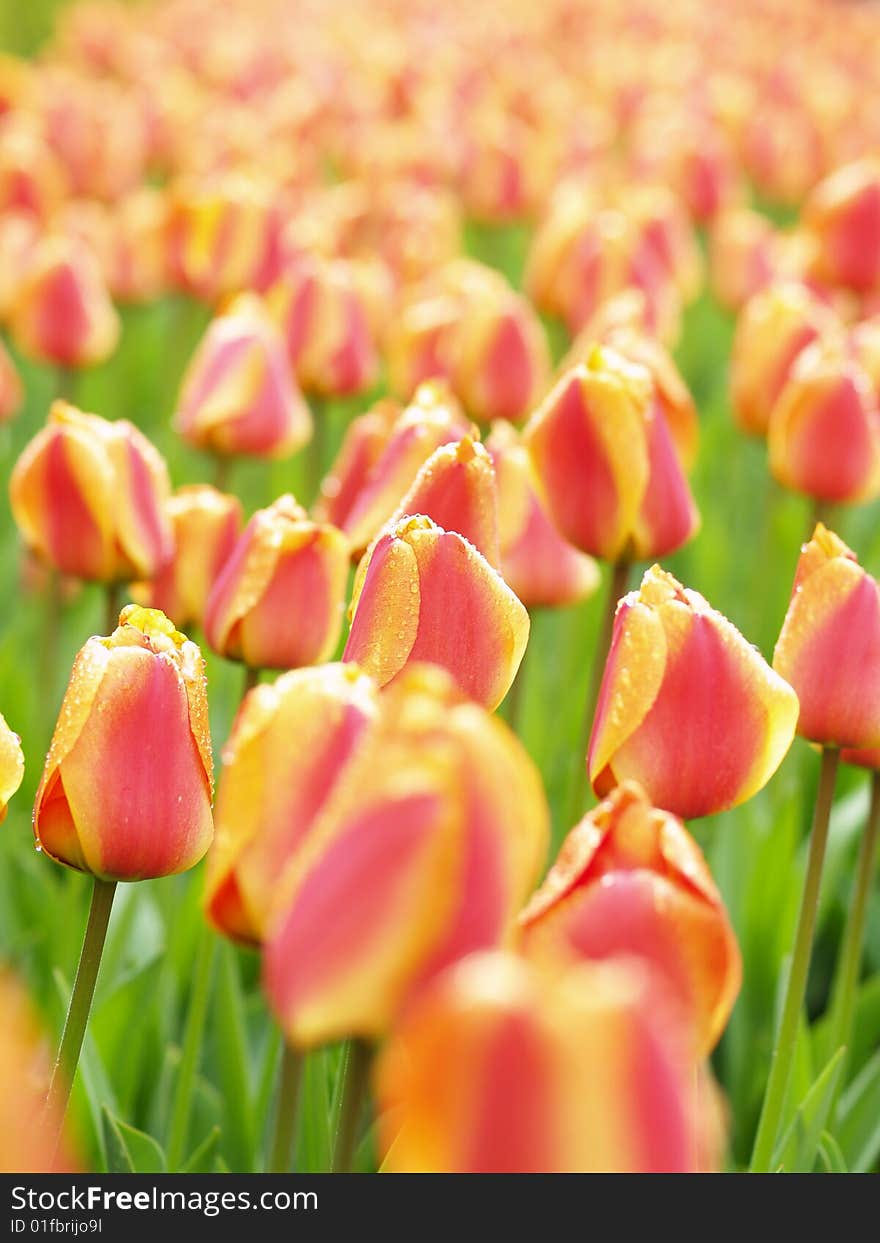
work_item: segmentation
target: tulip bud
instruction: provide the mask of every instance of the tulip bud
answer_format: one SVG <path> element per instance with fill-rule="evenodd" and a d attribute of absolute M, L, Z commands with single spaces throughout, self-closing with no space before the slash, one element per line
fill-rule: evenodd
<path fill-rule="evenodd" d="M 519 903 L 541 869 L 549 835 L 549 816 L 537 770 L 509 728 L 460 696 L 450 677 L 437 668 L 415 667 L 379 700 L 379 717 L 341 777 L 325 811 L 294 858 L 277 894 L 278 902 L 265 952 L 265 984 L 274 1010 L 293 1044 L 308 1046 L 349 1034 L 376 1036 L 385 1032 L 397 1013 L 437 972 L 466 953 L 496 945 L 511 932 Z"/>
<path fill-rule="evenodd" d="M 343 527 L 353 550 L 358 551 L 364 549 L 394 514 L 401 500 L 412 485 L 420 469 L 434 451 L 442 445 L 458 440 L 469 431 L 469 425 L 455 401 L 443 386 L 436 384 L 420 385 L 412 401 L 394 425 L 385 447 L 368 473 L 358 494 L 353 500 Z"/>
<path fill-rule="evenodd" d="M 791 599 L 773 657 L 773 668 L 795 688 L 801 703 L 797 732 L 810 741 L 825 745 L 864 749 L 880 746 L 880 599 L 876 580 L 859 566 L 855 555 L 838 537 L 819 522 L 810 541 L 802 548 Z"/>
<path fill-rule="evenodd" d="M 168 219 L 169 259 L 173 276 L 181 288 L 210 303 L 253 286 L 267 247 L 270 205 L 260 186 L 243 176 L 229 175 L 207 179 L 182 181 L 171 188 L 168 197 Z"/>
<path fill-rule="evenodd" d="M 254 514 L 235 545 L 209 595 L 205 612 L 205 636 L 212 649 L 228 659 L 242 661 L 252 668 L 289 669 L 328 661 L 335 648 L 340 634 L 348 571 L 349 547 L 344 535 L 332 525 L 313 522 L 290 494 L 283 495 L 269 507 Z"/>
<path fill-rule="evenodd" d="M 281 338 L 256 294 L 237 297 L 222 314 L 214 318 L 191 360 L 182 381 L 175 426 L 185 440 L 199 448 L 222 455 L 243 454 L 275 458 L 288 457 L 308 442 L 312 433 L 311 417 L 293 378 Z"/>
<path fill-rule="evenodd" d="M 701 595 L 684 587 L 656 565 L 646 572 L 639 591 L 627 593 L 618 606 L 588 751 L 588 774 L 595 790 L 602 798 L 628 777 L 640 783 L 652 803 L 686 820 L 707 815 L 741 804 L 761 789 L 775 772 L 793 740 L 798 711 L 797 695 L 724 616 L 714 611 Z"/>
<path fill-rule="evenodd" d="M 880 494 L 880 412 L 869 376 L 839 341 L 817 342 L 800 354 L 772 411 L 768 430 L 769 462 L 772 474 L 781 484 L 815 498 L 835 502 L 854 502 L 870 500 Z"/>
<path fill-rule="evenodd" d="M 377 714 L 376 684 L 353 665 L 333 664 L 291 671 L 270 684 L 259 685 L 245 698 L 225 750 L 218 788 L 215 841 L 208 858 L 205 906 L 212 923 L 222 932 L 236 940 L 257 944 L 262 941 L 277 882 L 296 853 L 301 851 L 319 815 L 343 775 L 345 768 Z"/>
<path fill-rule="evenodd" d="M 8 803 L 21 784 L 24 773 L 24 760 L 19 736 L 9 728 L 4 717 L 0 713 L 0 823 L 6 818 Z"/>
<path fill-rule="evenodd" d="M 787 381 L 795 360 L 805 347 L 820 338 L 832 335 L 837 327 L 835 316 L 805 285 L 786 281 L 771 283 L 746 303 L 737 323 L 731 358 L 731 395 L 735 419 L 743 431 L 756 435 L 766 435 L 772 410 Z"/>
<path fill-rule="evenodd" d="M 498 573 L 474 547 L 459 534 L 446 531 L 424 516 L 404 518 L 376 540 L 360 569 L 351 607 L 351 629 L 342 659 L 355 661 L 382 686 L 392 681 L 412 662 L 432 662 L 449 670 L 464 693 L 493 711 L 502 701 L 514 679 L 526 647 L 529 630 L 529 614 Z"/>
<path fill-rule="evenodd" d="M 702 1125 L 684 1035 L 674 1004 L 638 962 L 583 963 L 565 970 L 542 970 L 512 954 L 475 954 L 451 967 L 403 1018 L 382 1053 L 375 1077 L 383 1168 L 391 1172 L 498 1173 L 670 1172 L 695 1170 Z"/>
<path fill-rule="evenodd" d="M 0 320 L 9 321 L 22 281 L 31 264 L 34 254 L 41 239 L 41 231 L 33 216 L 20 212 L 0 216 Z"/>
<path fill-rule="evenodd" d="M 109 219 L 110 227 L 108 265 L 108 283 L 113 294 L 121 303 L 152 303 L 165 292 L 168 281 L 166 246 L 167 220 L 167 203 L 160 191 L 146 185 L 128 194 L 115 205 Z"/>
<path fill-rule="evenodd" d="M 17 345 L 27 357 L 65 367 L 86 367 L 106 360 L 116 348 L 120 329 L 118 317 L 111 302 L 97 263 L 90 251 L 74 239 L 54 235 L 38 244 L 19 285 L 10 315 L 10 328 Z"/>
<path fill-rule="evenodd" d="M 63 166 L 47 141 L 35 117 L 25 110 L 19 110 L 6 122 L 0 135 L 0 214 L 25 212 L 44 223 L 48 221 L 60 205 L 68 191 L 67 179 Z"/>
<path fill-rule="evenodd" d="M 499 566 L 498 522 L 494 465 L 488 450 L 469 434 L 460 439 L 441 446 L 424 463 L 388 525 L 393 526 L 409 516 L 422 514 L 447 531 L 452 531 L 464 537 L 495 567 Z"/>
<path fill-rule="evenodd" d="M 0 1005 L 4 1017 L 0 1048 L 0 1173 L 69 1173 L 77 1168 L 68 1141 L 62 1130 L 64 1120 L 52 1106 L 46 1104 L 51 1071 L 43 1039 L 27 997 L 19 982 L 6 969 L 0 969 Z"/>
<path fill-rule="evenodd" d="M 880 284 L 880 161 L 873 158 L 846 165 L 838 169 L 815 187 L 804 208 L 804 223 L 818 243 L 817 275 L 832 284 L 843 285 L 860 292 L 866 292 Z"/>
<path fill-rule="evenodd" d="M 24 397 L 24 391 L 21 380 L 13 362 L 3 345 L 0 342 L 0 424 L 8 421 L 16 415 L 22 404 Z"/>
<path fill-rule="evenodd" d="M 566 954 L 592 960 L 631 954 L 649 961 L 664 977 L 681 1002 L 693 1031 L 696 1051 L 704 1057 L 717 1042 L 729 1018 L 741 981 L 741 962 L 736 939 L 715 884 L 697 844 L 677 818 L 653 807 L 635 782 L 625 782 L 568 833 L 553 867 L 520 916 L 524 947 L 529 955 Z"/>
<path fill-rule="evenodd" d="M 90 637 L 76 658 L 36 798 L 33 821 L 37 846 L 56 861 L 106 880 L 132 881 L 179 873 L 197 864 L 212 840 L 212 760 L 204 666 L 198 647 L 179 633 L 162 613 L 130 604 L 120 613 L 120 625 L 109 638 Z"/>
<path fill-rule="evenodd" d="M 559 367 L 559 373 L 563 375 L 579 362 L 587 364 L 596 343 L 610 347 L 628 361 L 639 365 L 647 370 L 651 378 L 656 407 L 666 421 L 675 449 L 684 469 L 689 469 L 695 461 L 699 437 L 699 425 L 694 401 L 669 351 L 642 326 L 626 320 L 625 295 L 620 295 L 601 308 L 594 319 L 577 337 Z M 632 313 L 635 304 L 629 303 Z M 602 317 L 606 321 L 600 326 Z"/>
<path fill-rule="evenodd" d="M 165 509 L 170 490 L 167 469 L 161 455 L 139 430 L 126 421 L 110 422 L 60 401 L 53 403 L 46 427 L 29 443 L 14 466 L 10 481 L 10 499 L 13 515 L 29 549 L 62 573 L 90 580 L 125 582 L 155 576 L 172 554 L 171 529 Z"/>
<path fill-rule="evenodd" d="M 237 497 L 219 492 L 211 486 L 198 484 L 181 487 L 166 505 L 173 532 L 173 556 L 152 581 L 134 586 L 133 596 L 139 603 L 161 610 L 180 628 L 203 624 L 205 609 L 210 592 L 234 547 L 242 528 L 242 506 Z"/>
<path fill-rule="evenodd" d="M 654 395 L 650 372 L 608 348 L 595 346 L 585 364 L 577 365 L 559 381 L 525 428 L 524 439 L 544 489 L 552 517 L 562 535 L 582 551 L 612 561 L 620 559 L 647 559 L 666 555 L 688 541 L 697 531 L 700 519 L 673 446 L 671 435 Z"/>
<path fill-rule="evenodd" d="M 320 495 L 313 509 L 315 517 L 344 529 L 352 509 L 371 472 L 387 445 L 394 427 L 403 410 L 395 401 L 383 399 L 349 423 L 336 459 L 321 484 Z"/>
<path fill-rule="evenodd" d="M 526 416 L 546 389 L 550 371 L 549 349 L 540 321 L 529 303 L 513 291 L 505 289 L 498 297 L 474 300 L 465 310 L 456 329 L 453 370 L 453 387 L 469 414 L 480 423 L 497 419 L 519 420 Z"/>
<path fill-rule="evenodd" d="M 743 208 L 734 208 L 722 213 L 714 222 L 710 239 L 710 284 L 715 297 L 727 310 L 738 311 L 762 289 L 770 283 L 778 269 L 781 257 L 776 231 L 770 220 L 759 212 Z"/>
<path fill-rule="evenodd" d="M 880 405 L 880 314 L 876 314 L 856 324 L 849 336 L 849 345 L 853 356 L 867 374 L 870 380 L 876 404 Z"/>
<path fill-rule="evenodd" d="M 321 260 L 314 256 L 306 256 L 276 283 L 267 295 L 267 305 L 283 336 L 290 361 L 302 389 L 325 396 L 356 393 L 369 388 L 375 381 L 378 369 L 378 357 L 372 335 L 368 305 L 350 266 L 342 262 Z"/>
<path fill-rule="evenodd" d="M 526 607 L 560 607 L 588 598 L 596 591 L 600 580 L 598 567 L 592 558 L 580 552 L 561 537 L 549 517 L 529 455 L 512 423 L 503 421 L 494 424 L 487 444 L 495 469 L 501 573 L 506 582 Z"/>
<path fill-rule="evenodd" d="M 456 330 L 461 311 L 459 301 L 446 292 L 405 302 L 389 325 L 386 351 L 388 380 L 391 391 L 406 400 L 425 382 L 441 379 L 451 381 L 453 374 L 453 354 Z"/>

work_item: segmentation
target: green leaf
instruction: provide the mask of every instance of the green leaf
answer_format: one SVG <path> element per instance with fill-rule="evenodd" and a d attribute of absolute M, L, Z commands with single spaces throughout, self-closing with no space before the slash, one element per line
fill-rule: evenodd
<path fill-rule="evenodd" d="M 145 1133 L 114 1117 L 105 1107 L 102 1112 L 102 1121 L 109 1173 L 164 1173 L 166 1169 L 165 1155 L 157 1141 Z"/>
<path fill-rule="evenodd" d="M 218 982 L 213 1001 L 212 1035 L 216 1045 L 216 1066 L 224 1110 L 223 1131 L 223 1151 L 232 1168 L 239 1172 L 250 1172 L 256 1168 L 256 1137 L 265 1119 L 255 1114 L 250 1072 L 250 1056 L 245 1021 L 243 992 L 235 951 L 231 945 L 221 945 Z"/>
<path fill-rule="evenodd" d="M 180 1173 L 210 1173 L 214 1169 L 213 1158 L 221 1133 L 220 1128 L 215 1126 L 193 1152 L 180 1169 Z"/>
<path fill-rule="evenodd" d="M 827 1173 L 848 1173 L 845 1159 L 838 1143 L 828 1131 L 824 1131 L 819 1141 L 819 1156 Z"/>
<path fill-rule="evenodd" d="M 793 1118 L 774 1154 L 773 1167 L 788 1172 L 806 1173 L 811 1171 L 814 1165 L 821 1136 L 834 1101 L 838 1083 L 843 1069 L 845 1049 L 841 1047 L 831 1058 L 817 1077 L 797 1108 Z"/>
<path fill-rule="evenodd" d="M 849 1169 L 854 1172 L 869 1172 L 880 1154 L 880 1050 L 870 1060 L 846 1091 L 839 1104 L 835 1134 Z"/>

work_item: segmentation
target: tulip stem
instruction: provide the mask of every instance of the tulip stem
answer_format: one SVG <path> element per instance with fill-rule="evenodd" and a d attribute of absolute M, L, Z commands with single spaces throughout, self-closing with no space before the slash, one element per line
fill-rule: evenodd
<path fill-rule="evenodd" d="M 349 1042 L 343 1076 L 340 1107 L 332 1160 L 332 1173 L 352 1172 L 358 1134 L 358 1126 L 367 1094 L 373 1051 L 371 1044 L 361 1039 L 354 1039 Z"/>
<path fill-rule="evenodd" d="M 59 635 L 62 609 L 62 583 L 60 571 L 51 568 L 48 573 L 48 579 L 46 589 L 44 626 L 41 655 L 41 680 L 44 704 L 55 704 L 55 687 L 58 658 Z"/>
<path fill-rule="evenodd" d="M 188 987 L 189 1001 L 167 1148 L 168 1171 L 175 1172 L 184 1156 L 184 1149 L 188 1135 L 193 1094 L 195 1085 L 199 1054 L 202 1044 L 217 946 L 217 938 L 206 924 L 198 931 L 198 941 L 192 977 Z"/>
<path fill-rule="evenodd" d="M 831 528 L 836 516 L 836 507 L 832 502 L 816 497 L 810 512 L 808 529 L 806 533 L 806 543 L 812 539 L 816 526 L 820 523 L 827 527 Z"/>
<path fill-rule="evenodd" d="M 77 374 L 76 369 L 63 365 L 57 367 L 55 390 L 57 399 L 73 404 L 76 396 L 77 380 Z"/>
<path fill-rule="evenodd" d="M 95 877 L 86 929 L 61 1040 L 48 1091 L 47 1104 L 50 1117 L 60 1122 L 66 1112 L 87 1026 L 117 883 Z"/>
<path fill-rule="evenodd" d="M 584 710 L 577 752 L 578 763 L 571 789 L 566 827 L 571 826 L 579 820 L 583 811 L 587 782 L 587 765 L 586 756 L 598 701 L 601 684 L 610 647 L 617 604 L 626 590 L 631 566 L 628 561 L 622 560 L 613 563 L 601 626 L 594 653 L 590 684 Z"/>
<path fill-rule="evenodd" d="M 327 431 L 328 403 L 322 397 L 313 397 L 311 403 L 313 427 L 311 440 L 309 444 L 308 471 L 308 489 L 311 505 L 315 505 L 320 497 L 320 491 L 324 473 L 324 462 L 327 439 Z"/>
<path fill-rule="evenodd" d="M 232 459 L 228 456 L 218 453 L 215 457 L 214 486 L 218 492 L 225 492 L 228 488 L 230 479 Z"/>
<path fill-rule="evenodd" d="M 267 1173 L 290 1173 L 292 1146 L 297 1117 L 303 1062 L 302 1054 L 285 1043 L 282 1051 L 274 1128 L 267 1163 Z"/>
<path fill-rule="evenodd" d="M 787 1092 L 805 995 L 829 824 L 839 757 L 839 749 L 826 746 L 823 750 L 802 898 L 781 1019 L 772 1054 L 768 1079 L 750 1165 L 750 1172 L 768 1172 L 771 1166 Z"/>
<path fill-rule="evenodd" d="M 245 665 L 245 673 L 242 690 L 242 700 L 247 696 L 249 692 L 259 684 L 260 668 Z"/>
<path fill-rule="evenodd" d="M 106 584 L 105 599 L 105 633 L 109 636 L 116 630 L 119 624 L 121 585 L 117 582 L 110 582 Z"/>
<path fill-rule="evenodd" d="M 829 1052 L 833 1053 L 850 1041 L 870 894 L 880 835 L 880 772 L 875 771 L 872 778 L 870 807 L 867 822 L 860 845 L 853 897 L 849 909 L 832 991 Z"/>

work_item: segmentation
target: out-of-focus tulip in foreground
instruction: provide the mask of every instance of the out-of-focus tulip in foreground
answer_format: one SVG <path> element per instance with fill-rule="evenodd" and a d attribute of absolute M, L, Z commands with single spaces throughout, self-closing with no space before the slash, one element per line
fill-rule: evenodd
<path fill-rule="evenodd" d="M 0 823 L 5 819 L 9 801 L 21 785 L 24 773 L 24 759 L 19 736 L 9 727 L 4 717 L 0 713 Z"/>
<path fill-rule="evenodd" d="M 37 847 L 60 863 L 110 881 L 133 881 L 177 873 L 194 866 L 204 855 L 212 839 L 212 760 L 204 666 L 198 647 L 180 634 L 162 613 L 130 604 L 121 612 L 119 626 L 110 637 L 91 637 L 77 655 L 35 801 L 33 824 Z"/>

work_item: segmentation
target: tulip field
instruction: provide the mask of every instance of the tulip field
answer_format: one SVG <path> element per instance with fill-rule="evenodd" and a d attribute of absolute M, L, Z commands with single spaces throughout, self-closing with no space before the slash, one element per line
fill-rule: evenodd
<path fill-rule="evenodd" d="M 213 1174 L 360 1172 L 878 1172 L 880 1141 L 880 474 L 880 6 L 861 2 L 750 0 L 725 12 L 695 0 L 501 0 L 494 6 L 412 0 L 37 0 L 0 24 L 0 507 L 0 1001 L 0 1171 Z"/>

